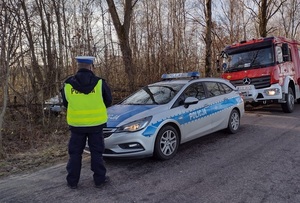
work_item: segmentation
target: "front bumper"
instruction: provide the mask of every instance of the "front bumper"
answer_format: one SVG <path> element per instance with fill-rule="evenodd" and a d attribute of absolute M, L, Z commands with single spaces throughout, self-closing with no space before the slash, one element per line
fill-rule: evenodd
<path fill-rule="evenodd" d="M 119 133 L 115 133 L 113 129 L 108 128 L 104 128 L 103 131 L 104 138 L 105 148 L 103 155 L 104 157 L 125 158 L 151 157 L 153 154 L 155 140 L 155 136 L 153 136 L 147 137 L 142 135 L 143 131 L 139 131 L 131 133 L 126 132 Z M 88 147 L 88 143 L 86 146 L 86 151 L 89 152 Z"/>
<path fill-rule="evenodd" d="M 257 89 L 255 89 L 254 85 L 251 85 L 237 86 L 238 89 L 243 96 L 244 101 L 247 102 L 256 102 L 270 100 L 281 100 L 282 98 L 282 89 L 280 85 L 278 84 L 274 84 L 267 88 Z"/>

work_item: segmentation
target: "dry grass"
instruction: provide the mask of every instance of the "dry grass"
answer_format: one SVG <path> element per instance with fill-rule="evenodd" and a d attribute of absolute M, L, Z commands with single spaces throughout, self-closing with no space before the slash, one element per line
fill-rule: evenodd
<path fill-rule="evenodd" d="M 5 120 L 5 124 L 2 130 L 3 146 L 5 157 L 4 159 L 0 160 L 0 178 L 13 174 L 39 169 L 43 167 L 49 166 L 52 164 L 67 160 L 67 145 L 69 137 L 69 132 L 66 124 L 64 114 L 58 117 L 52 116 L 45 118 L 37 117 L 37 119 L 32 119 L 33 117 L 25 120 L 20 118 L 20 116 L 14 112 L 8 111 Z"/>
<path fill-rule="evenodd" d="M 9 154 L 6 159 L 2 160 L 0 160 L 0 177 L 4 177 L 9 175 L 18 173 L 31 171 L 35 170 L 52 165 L 53 163 L 57 163 L 62 161 L 66 161 L 67 157 L 66 145 L 54 145 L 50 147 L 43 149 L 39 149 L 31 150 L 26 152 L 22 152 L 14 154 Z"/>

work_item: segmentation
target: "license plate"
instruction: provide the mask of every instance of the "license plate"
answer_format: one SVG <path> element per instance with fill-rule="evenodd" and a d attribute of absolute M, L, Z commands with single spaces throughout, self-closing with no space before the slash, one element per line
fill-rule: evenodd
<path fill-rule="evenodd" d="M 246 85 L 244 86 L 239 86 L 237 87 L 239 91 L 243 92 L 248 91 L 252 89 L 252 86 L 250 85 Z"/>

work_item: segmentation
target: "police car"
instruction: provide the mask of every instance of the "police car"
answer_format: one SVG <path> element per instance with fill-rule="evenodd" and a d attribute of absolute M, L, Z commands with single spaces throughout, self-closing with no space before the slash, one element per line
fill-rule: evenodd
<path fill-rule="evenodd" d="M 105 151 L 103 157 L 141 157 L 154 156 L 159 159 L 164 160 L 170 159 L 174 157 L 180 144 L 187 142 L 222 129 L 226 129 L 230 133 L 236 133 L 240 126 L 240 120 L 244 113 L 244 102 L 238 91 L 229 81 L 219 78 L 199 78 L 199 72 L 184 73 L 164 74 L 161 81 L 144 87 L 139 90 L 119 103 L 108 108 L 108 120 L 107 125 L 104 129 Z"/>

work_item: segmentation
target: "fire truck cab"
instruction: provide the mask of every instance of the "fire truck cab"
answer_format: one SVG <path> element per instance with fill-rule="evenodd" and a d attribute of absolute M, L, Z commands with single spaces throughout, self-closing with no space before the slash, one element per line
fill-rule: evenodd
<path fill-rule="evenodd" d="M 250 104 L 253 106 L 257 106 L 261 104 L 277 103 L 281 104 L 282 110 L 287 113 L 293 112 L 296 100 L 300 104 L 300 92 L 299 88 L 300 80 L 300 42 L 282 37 L 267 37 L 269 38 L 253 39 L 248 41 L 244 41 L 226 47 L 223 51 L 221 55 L 223 59 L 222 70 L 223 68 L 222 78 L 228 79 L 232 84 L 238 88 L 243 95 L 244 99 L 246 105 Z"/>

